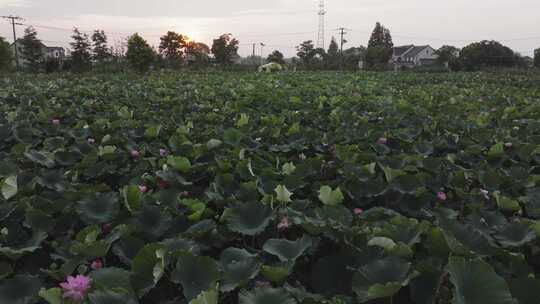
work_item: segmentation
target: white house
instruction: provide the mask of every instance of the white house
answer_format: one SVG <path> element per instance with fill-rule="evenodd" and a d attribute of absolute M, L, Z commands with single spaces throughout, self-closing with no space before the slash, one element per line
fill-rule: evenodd
<path fill-rule="evenodd" d="M 45 45 L 41 42 L 41 47 L 43 55 L 44 60 L 53 59 L 62 60 L 66 58 L 66 52 L 64 48 L 55 46 L 50 47 Z M 19 63 L 23 66 L 24 66 L 26 62 L 23 55 L 23 47 L 19 38 L 15 43 L 11 45 L 12 49 L 14 49 L 16 45 L 19 56 Z"/>
<path fill-rule="evenodd" d="M 437 60 L 438 56 L 434 53 L 437 51 L 428 45 L 422 46 L 406 45 L 406 46 L 393 47 L 393 53 L 391 61 L 394 65 L 399 66 L 411 67 L 418 66 L 433 64 Z"/>

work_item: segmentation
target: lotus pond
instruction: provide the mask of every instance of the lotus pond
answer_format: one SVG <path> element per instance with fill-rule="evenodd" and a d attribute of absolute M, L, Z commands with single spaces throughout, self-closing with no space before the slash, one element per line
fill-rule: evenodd
<path fill-rule="evenodd" d="M 540 74 L 526 73 L 413 74 L 373 73 L 293 73 L 273 74 L 202 72 L 189 74 L 117 75 L 12 76 L 0 78 L 0 304 L 69 303 L 114 304 L 118 303 L 181 304 L 347 304 L 359 303 L 432 304 L 540 304 Z"/>

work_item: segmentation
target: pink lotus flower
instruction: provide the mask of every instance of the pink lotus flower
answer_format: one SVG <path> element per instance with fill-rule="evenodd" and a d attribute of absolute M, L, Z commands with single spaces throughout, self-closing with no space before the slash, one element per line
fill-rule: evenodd
<path fill-rule="evenodd" d="M 95 259 L 97 260 L 92 261 L 91 266 L 90 264 L 91 269 L 96 270 L 103 268 L 103 262 L 99 259 Z"/>
<path fill-rule="evenodd" d="M 169 186 L 168 182 L 165 181 L 161 179 L 158 179 L 157 182 L 159 188 L 161 189 L 165 189 L 169 187 Z"/>
<path fill-rule="evenodd" d="M 441 191 L 442 192 L 438 192 L 437 194 L 437 198 L 442 201 L 446 201 L 447 199 L 447 195 L 446 193 Z"/>
<path fill-rule="evenodd" d="M 136 158 L 140 157 L 140 152 L 137 150 L 132 150 L 131 152 L 131 156 L 134 158 Z"/>
<path fill-rule="evenodd" d="M 190 196 L 190 192 L 188 191 L 184 191 L 180 193 L 180 196 L 183 197 L 188 197 Z"/>
<path fill-rule="evenodd" d="M 283 217 L 280 222 L 277 226 L 277 228 L 279 231 L 283 231 L 287 230 L 290 226 L 290 223 L 288 217 Z"/>
<path fill-rule="evenodd" d="M 52 122 L 54 125 L 60 125 L 60 120 L 58 119 L 53 119 Z"/>
<path fill-rule="evenodd" d="M 378 139 L 377 142 L 377 143 L 382 145 L 386 145 L 388 141 L 388 139 L 384 137 L 382 137 Z"/>
<path fill-rule="evenodd" d="M 94 144 L 95 143 L 95 139 L 93 138 L 88 138 L 87 140 L 88 144 Z"/>
<path fill-rule="evenodd" d="M 138 187 L 140 191 L 140 192 L 145 193 L 148 191 L 148 187 L 144 185 L 139 185 Z"/>
<path fill-rule="evenodd" d="M 67 277 L 67 282 L 60 283 L 60 285 L 63 290 L 63 297 L 70 299 L 76 302 L 81 302 L 86 296 L 86 294 L 91 284 L 91 278 L 81 275 L 77 275 L 76 277 L 70 276 Z"/>
<path fill-rule="evenodd" d="M 509 149 L 513 147 L 513 143 L 509 142 L 507 142 L 506 144 L 505 142 L 505 147 Z"/>
<path fill-rule="evenodd" d="M 359 215 L 363 214 L 364 210 L 360 208 L 355 208 L 353 211 L 355 215 Z"/>
<path fill-rule="evenodd" d="M 168 155 L 168 151 L 165 149 L 160 149 L 159 152 L 160 156 L 164 157 Z"/>

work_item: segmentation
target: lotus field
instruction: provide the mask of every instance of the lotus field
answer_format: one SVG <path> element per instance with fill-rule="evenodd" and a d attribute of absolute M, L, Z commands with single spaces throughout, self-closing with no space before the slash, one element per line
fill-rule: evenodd
<path fill-rule="evenodd" d="M 349 304 L 358 303 L 431 304 L 540 304 L 540 74 L 515 73 L 419 74 L 397 73 L 292 73 L 270 74 L 213 72 L 139 75 L 95 75 L 17 76 L 0 78 L 0 303 L 185 304 Z"/>

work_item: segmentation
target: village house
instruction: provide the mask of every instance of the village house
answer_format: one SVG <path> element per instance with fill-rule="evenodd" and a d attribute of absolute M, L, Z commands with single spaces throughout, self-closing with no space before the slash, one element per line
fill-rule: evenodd
<path fill-rule="evenodd" d="M 53 46 L 47 46 L 41 42 L 41 47 L 43 55 L 44 60 L 55 59 L 61 61 L 66 58 L 66 52 L 63 47 Z M 16 45 L 19 56 L 19 64 L 25 67 L 26 61 L 23 55 L 23 47 L 19 38 L 15 43 L 11 45 L 12 51 Z"/>
<path fill-rule="evenodd" d="M 398 67 L 413 67 L 433 64 L 437 61 L 438 56 L 435 49 L 428 45 L 421 46 L 408 45 L 404 46 L 394 47 L 392 56 L 391 63 Z"/>

